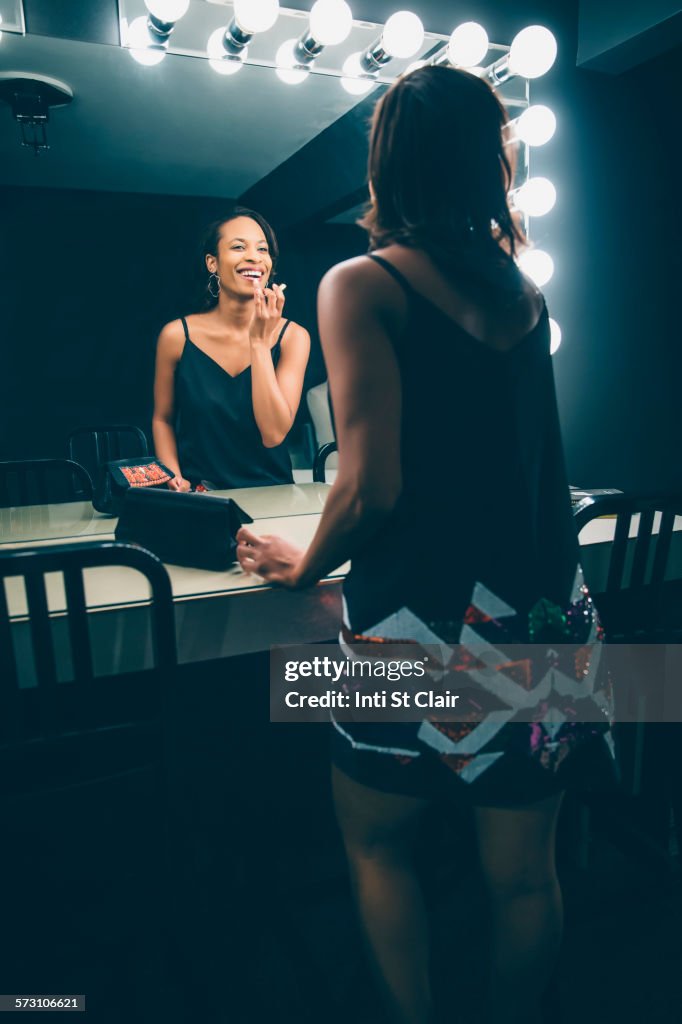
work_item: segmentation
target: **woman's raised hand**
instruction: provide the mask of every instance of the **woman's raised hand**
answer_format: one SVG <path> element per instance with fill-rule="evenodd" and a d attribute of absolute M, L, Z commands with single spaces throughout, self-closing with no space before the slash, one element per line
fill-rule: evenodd
<path fill-rule="evenodd" d="M 274 283 L 272 288 L 262 289 L 257 283 L 254 287 L 254 315 L 250 327 L 250 341 L 255 344 L 264 343 L 271 347 L 272 337 L 281 319 L 285 300 L 283 287 Z"/>

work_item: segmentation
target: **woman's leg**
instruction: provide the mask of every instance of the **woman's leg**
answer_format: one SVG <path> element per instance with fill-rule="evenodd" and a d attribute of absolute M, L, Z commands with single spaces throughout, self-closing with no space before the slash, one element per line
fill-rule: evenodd
<path fill-rule="evenodd" d="M 420 816 L 428 802 L 418 798 L 385 793 L 359 784 L 333 767 L 333 788 L 336 811 L 349 862 L 351 882 L 376 975 L 396 1024 L 431 1024 L 432 1014 L 429 963 L 428 925 L 422 892 L 412 864 L 413 842 Z"/>
<path fill-rule="evenodd" d="M 561 794 L 531 805 L 507 809 L 482 807 L 476 811 L 481 863 L 492 906 L 492 949 L 489 1003 L 491 1024 L 507 1024 L 533 1020 L 556 960 L 562 934 L 562 899 L 555 866 L 555 837 Z"/>

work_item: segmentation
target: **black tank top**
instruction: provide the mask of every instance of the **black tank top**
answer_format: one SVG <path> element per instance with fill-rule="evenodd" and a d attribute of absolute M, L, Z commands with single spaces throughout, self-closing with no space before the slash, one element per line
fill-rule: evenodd
<path fill-rule="evenodd" d="M 456 620 L 464 613 L 476 582 L 480 582 L 519 611 L 530 608 L 541 596 L 565 606 L 569 599 L 579 558 L 562 449 L 553 375 L 548 314 L 545 305 L 537 325 L 510 350 L 500 353 L 474 338 L 416 290 L 390 262 L 372 255 L 405 289 L 408 305 L 406 329 L 393 344 L 401 375 L 402 399 L 401 443 L 402 493 L 393 511 L 376 535 L 352 557 L 352 567 L 344 585 L 347 621 L 353 630 L 361 633 L 405 606 L 424 620 Z"/>
<path fill-rule="evenodd" d="M 185 334 L 185 345 L 175 373 L 176 435 L 180 468 L 183 476 L 195 485 L 203 481 L 222 489 L 293 483 L 292 468 L 286 443 L 269 449 L 264 446 L 253 412 L 250 365 L 233 377 L 191 340 L 184 316 L 181 320 Z M 290 321 L 286 321 L 271 352 L 274 366 L 279 362 L 282 338 Z"/>

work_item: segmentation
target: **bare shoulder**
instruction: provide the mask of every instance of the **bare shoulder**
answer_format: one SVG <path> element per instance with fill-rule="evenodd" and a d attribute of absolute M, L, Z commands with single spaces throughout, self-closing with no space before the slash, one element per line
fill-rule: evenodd
<path fill-rule="evenodd" d="M 301 325 L 294 321 L 282 319 L 282 328 L 286 324 L 286 330 L 282 339 L 283 343 L 291 343 L 292 339 L 296 343 L 309 342 L 310 338 L 309 332 Z"/>
<path fill-rule="evenodd" d="M 397 294 L 403 291 L 392 277 L 375 261 L 367 255 L 361 255 L 344 261 L 331 268 L 322 279 L 320 286 L 320 296 L 323 301 L 336 296 L 354 304 L 360 303 L 364 306 L 368 303 L 375 307 L 390 306 L 395 304 Z"/>
<path fill-rule="evenodd" d="M 176 360 L 180 358 L 185 344 L 185 334 L 180 318 L 166 324 L 162 329 L 158 337 L 157 350 L 159 354 L 170 360 Z"/>

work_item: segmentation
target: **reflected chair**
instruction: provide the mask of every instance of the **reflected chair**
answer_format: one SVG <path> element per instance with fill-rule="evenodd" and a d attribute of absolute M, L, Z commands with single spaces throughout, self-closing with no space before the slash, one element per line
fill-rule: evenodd
<path fill-rule="evenodd" d="M 71 433 L 68 438 L 68 456 L 86 469 L 92 482 L 95 483 L 100 466 L 105 462 L 128 458 L 145 457 L 149 455 L 149 448 L 146 436 L 139 427 L 129 424 L 114 424 L 110 425 L 81 427 Z"/>
<path fill-rule="evenodd" d="M 12 946 L 5 956 L 5 968 L 23 989 L 32 980 L 47 992 L 62 983 L 71 986 L 104 960 L 119 965 L 144 963 L 144 970 L 163 973 L 165 930 L 167 795 L 162 723 L 165 694 L 173 684 L 176 653 L 171 585 L 164 567 L 153 555 L 136 545 L 96 542 L 0 551 L 0 806 L 6 825 L 3 834 L 3 912 L 12 922 Z M 118 676 L 96 674 L 102 615 L 87 611 L 88 572 L 122 566 L 141 572 L 149 582 L 150 602 L 137 609 L 145 624 L 145 658 L 152 666 Z M 112 622 L 106 641 L 124 643 L 128 635 Z M 51 610 L 56 595 L 60 608 Z M 131 983 L 137 987 L 137 968 Z"/>
<path fill-rule="evenodd" d="M 335 441 L 322 445 L 317 452 L 315 458 L 313 465 L 313 481 L 318 482 L 326 482 L 326 467 L 328 458 L 338 451 L 337 443 Z"/>
<path fill-rule="evenodd" d="M 682 638 L 682 531 L 674 541 L 675 519 L 682 514 L 682 493 L 655 496 L 614 495 L 584 498 L 573 510 L 578 532 L 598 517 L 615 517 L 614 541 L 604 550 L 607 556 L 601 579 L 587 579 L 609 643 L 623 646 L 625 660 L 619 657 L 613 672 L 618 673 L 618 662 L 626 673 L 637 670 L 645 688 L 640 685 L 640 695 L 651 707 L 661 698 L 665 672 L 665 644 L 679 644 Z M 610 798 L 608 808 L 599 800 L 597 821 L 602 818 L 609 837 L 645 862 L 667 864 L 670 810 L 674 807 L 678 836 L 682 839 L 682 728 L 679 722 L 648 721 L 644 704 L 637 724 L 616 724 L 614 731 L 624 791 L 621 804 Z M 616 701 L 619 691 L 616 677 Z"/>
<path fill-rule="evenodd" d="M 325 464 L 332 455 L 327 468 L 335 470 L 339 464 L 337 458 L 334 454 L 337 450 L 336 445 L 332 411 L 329 399 L 328 381 L 323 382 L 309 389 L 306 394 L 306 400 L 314 430 L 318 451 L 313 463 L 313 481 L 325 481 Z"/>
<path fill-rule="evenodd" d="M 87 471 L 75 461 L 63 459 L 35 459 L 33 460 L 7 461 L 0 462 L 0 508 L 19 507 L 76 501 L 92 500 L 92 483 Z"/>

